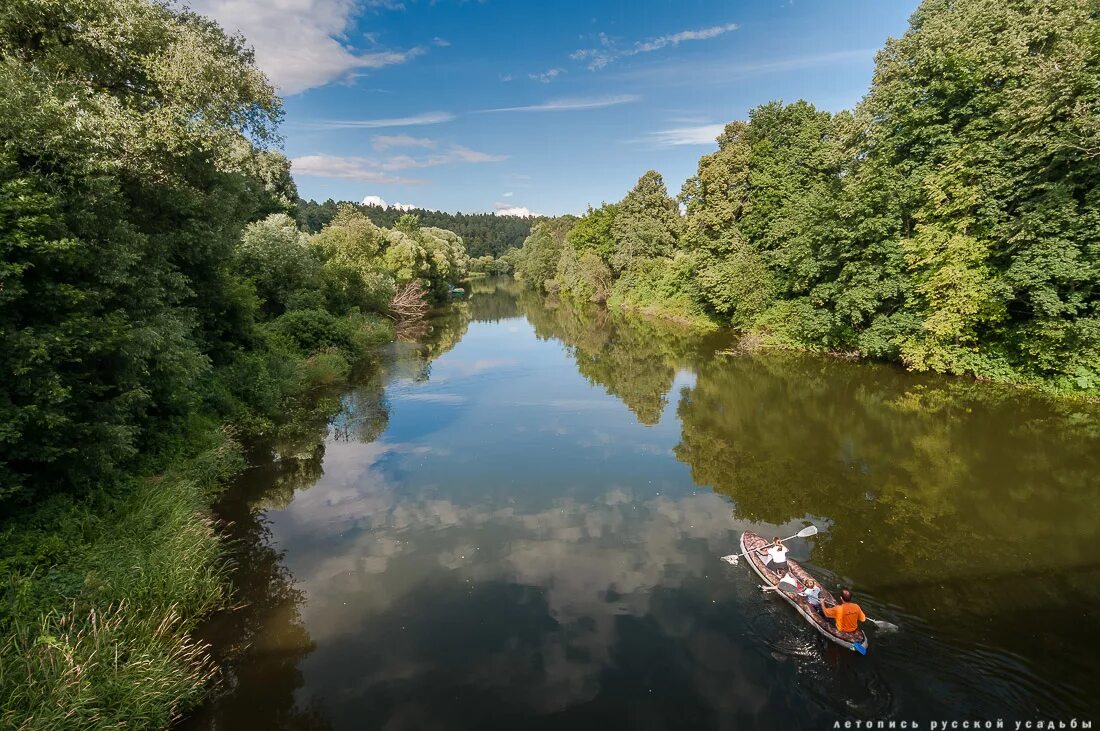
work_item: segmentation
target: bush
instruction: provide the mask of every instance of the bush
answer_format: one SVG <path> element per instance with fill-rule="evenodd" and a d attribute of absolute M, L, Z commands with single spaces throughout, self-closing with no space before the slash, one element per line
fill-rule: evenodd
<path fill-rule="evenodd" d="M 286 394 L 294 389 L 298 364 L 302 357 L 279 336 L 268 336 L 260 349 L 236 354 L 233 360 L 215 371 L 206 389 L 205 405 L 208 410 L 238 428 L 243 435 L 253 437 L 268 433 L 274 428 L 274 421 L 278 417 Z"/>
<path fill-rule="evenodd" d="M 698 287 L 705 302 L 712 311 L 729 319 L 730 324 L 738 328 L 748 327 L 773 301 L 776 289 L 773 276 L 761 257 L 746 246 L 742 246 L 723 256 L 716 256 L 703 251 L 696 255 L 697 265 Z"/>
<path fill-rule="evenodd" d="M 691 256 L 679 254 L 674 258 L 637 259 L 614 285 L 609 301 L 610 306 L 620 309 L 635 309 L 646 313 L 684 322 L 703 327 L 713 327 L 714 323 L 708 318 L 702 303 L 702 294 L 694 277 L 694 262 Z"/>
<path fill-rule="evenodd" d="M 302 362 L 300 369 L 302 383 L 308 389 L 333 386 L 344 381 L 350 372 L 351 366 L 342 353 L 334 349 L 329 349 L 315 354 Z"/>
<path fill-rule="evenodd" d="M 290 310 L 270 323 L 271 330 L 285 342 L 290 344 L 300 355 L 308 355 L 322 350 L 335 348 L 350 353 L 355 351 L 354 328 L 348 319 L 335 317 L 325 310 L 317 309 Z"/>

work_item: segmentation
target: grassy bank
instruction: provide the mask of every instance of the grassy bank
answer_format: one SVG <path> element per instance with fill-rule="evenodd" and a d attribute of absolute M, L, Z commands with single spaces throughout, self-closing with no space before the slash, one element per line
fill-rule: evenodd
<path fill-rule="evenodd" d="M 240 438 L 295 442 L 323 437 L 323 426 L 337 403 L 317 396 L 344 382 L 355 361 L 392 336 L 392 327 L 383 318 L 357 316 L 341 320 L 341 344 L 322 337 L 303 348 L 303 334 L 317 328 L 273 329 L 267 348 L 252 355 L 268 365 L 243 373 L 231 368 L 215 371 L 208 400 L 235 414 L 236 426 L 219 426 L 217 421 L 197 411 L 140 474 L 77 498 L 62 494 L 6 520 L 1 530 L 0 572 L 5 578 L 0 620 L 0 727 L 20 729 L 164 728 L 203 699 L 218 675 L 205 647 L 191 638 L 192 631 L 207 614 L 231 601 L 221 535 L 208 506 L 245 464 Z M 265 400 L 243 400 L 235 385 L 244 378 L 266 377 Z"/>
<path fill-rule="evenodd" d="M 209 435 L 218 442 L 161 476 L 137 478 L 114 493 L 83 502 L 46 505 L 4 530 L 4 541 L 20 550 L 8 559 L 10 596 L 5 597 L 4 629 L 7 639 L 0 651 L 0 691 L 3 695 L 0 727 L 25 729 L 164 727 L 199 698 L 216 673 L 203 648 L 189 638 L 198 619 L 227 600 L 218 532 L 208 511 L 209 497 L 244 464 L 240 447 L 226 431 Z"/>

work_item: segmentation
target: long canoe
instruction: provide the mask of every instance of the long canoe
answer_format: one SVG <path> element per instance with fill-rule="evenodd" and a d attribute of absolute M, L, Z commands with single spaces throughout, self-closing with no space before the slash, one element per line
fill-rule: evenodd
<path fill-rule="evenodd" d="M 789 584 L 779 585 L 781 576 L 766 564 L 760 550 L 769 548 L 770 542 L 761 536 L 751 531 L 745 531 L 740 537 L 740 546 L 745 558 L 756 573 L 770 586 L 779 587 L 775 592 L 795 608 L 804 619 L 828 639 L 851 650 L 856 650 L 855 644 L 859 642 L 865 649 L 868 645 L 867 637 L 861 629 L 851 633 L 840 632 L 832 619 L 827 618 L 810 606 L 806 599 L 793 590 L 784 590 Z M 788 559 L 787 564 L 789 572 L 802 585 L 808 579 L 814 578 L 800 565 L 795 561 Z M 825 606 L 834 606 L 838 601 L 821 583 L 815 580 L 821 588 L 820 599 Z"/>

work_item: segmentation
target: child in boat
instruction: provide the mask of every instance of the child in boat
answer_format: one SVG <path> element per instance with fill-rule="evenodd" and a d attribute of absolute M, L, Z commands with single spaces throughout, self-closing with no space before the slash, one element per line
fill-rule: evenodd
<path fill-rule="evenodd" d="M 808 604 L 813 611 L 821 613 L 820 593 L 821 589 L 816 584 L 815 580 L 811 578 L 807 578 L 800 594 L 805 597 Z"/>
<path fill-rule="evenodd" d="M 779 537 L 775 536 L 772 544 L 767 550 L 761 549 L 759 554 L 766 555 L 770 558 L 771 567 L 781 578 L 787 574 L 787 561 L 786 557 L 788 549 L 784 545 Z"/>

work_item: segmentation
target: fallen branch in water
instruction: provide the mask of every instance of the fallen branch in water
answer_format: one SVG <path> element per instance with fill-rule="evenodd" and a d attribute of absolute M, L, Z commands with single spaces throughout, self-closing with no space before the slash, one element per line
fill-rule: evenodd
<path fill-rule="evenodd" d="M 422 282 L 414 280 L 398 288 L 389 304 L 389 310 L 397 321 L 415 321 L 422 320 L 430 309 L 426 297 L 427 291 Z"/>

